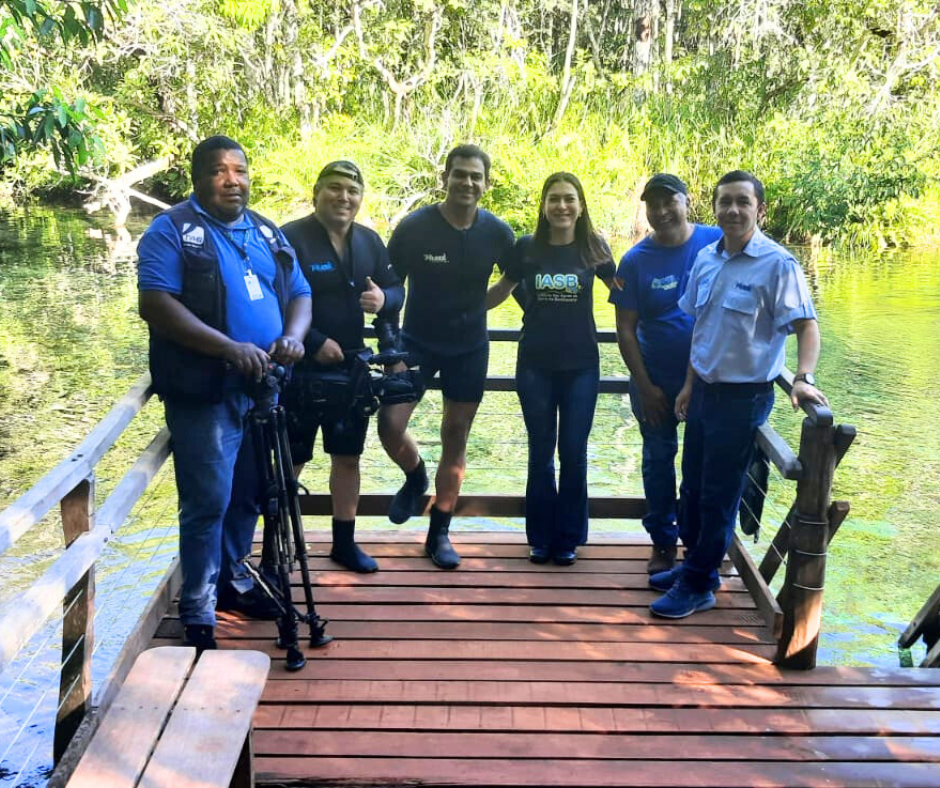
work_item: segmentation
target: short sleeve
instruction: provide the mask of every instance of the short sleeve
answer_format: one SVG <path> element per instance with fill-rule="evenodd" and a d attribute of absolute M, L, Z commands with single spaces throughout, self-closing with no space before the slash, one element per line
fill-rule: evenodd
<path fill-rule="evenodd" d="M 150 290 L 167 292 L 178 295 L 182 292 L 183 280 L 183 272 L 182 249 L 179 235 L 170 218 L 164 214 L 157 216 L 138 242 L 138 288 L 142 291 Z"/>
<path fill-rule="evenodd" d="M 695 306 L 697 299 L 699 274 L 701 267 L 699 264 L 699 258 L 697 257 L 685 279 L 685 287 L 678 301 L 678 305 L 681 310 L 691 315 L 695 316 Z"/>
<path fill-rule="evenodd" d="M 497 255 L 496 264 L 499 270 L 505 274 L 507 271 L 507 259 L 513 252 L 515 248 L 516 242 L 515 234 L 509 225 L 499 220 L 501 238 L 499 246 L 500 251 Z"/>
<path fill-rule="evenodd" d="M 309 284 L 304 276 L 295 257 L 291 273 L 290 288 L 290 299 L 301 297 L 311 297 L 311 289 Z"/>
<path fill-rule="evenodd" d="M 775 329 L 789 328 L 793 321 L 803 319 L 816 319 L 817 316 L 802 269 L 796 260 L 788 255 L 779 265 L 779 274 L 777 278 L 773 312 Z"/>
<path fill-rule="evenodd" d="M 610 280 L 616 275 L 616 269 L 612 261 L 612 259 L 597 266 L 596 271 L 597 276 L 605 280 Z"/>
<path fill-rule="evenodd" d="M 635 256 L 630 249 L 622 258 L 615 274 L 622 284 L 622 289 L 612 288 L 608 299 L 616 308 L 634 311 L 639 311 L 638 294 L 638 271 L 635 261 Z"/>
<path fill-rule="evenodd" d="M 523 265 L 523 261 L 528 243 L 528 236 L 518 240 L 503 256 L 503 260 L 500 267 L 505 276 L 510 280 L 514 282 L 520 282 L 524 278 Z"/>

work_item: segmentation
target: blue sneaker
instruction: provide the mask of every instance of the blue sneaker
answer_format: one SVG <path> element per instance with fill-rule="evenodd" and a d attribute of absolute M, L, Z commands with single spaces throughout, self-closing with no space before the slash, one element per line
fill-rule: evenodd
<path fill-rule="evenodd" d="M 687 581 L 680 575 L 673 585 L 666 594 L 650 604 L 650 611 L 657 616 L 672 619 L 684 618 L 694 613 L 708 610 L 714 607 L 716 602 L 714 594 L 711 590 L 696 591 L 690 587 Z"/>
<path fill-rule="evenodd" d="M 663 592 L 668 592 L 682 573 L 682 565 L 680 564 L 668 570 L 649 576 L 648 582 L 649 586 L 655 590 Z M 721 579 L 716 579 L 709 585 L 709 590 L 713 592 L 718 591 L 721 586 Z"/>

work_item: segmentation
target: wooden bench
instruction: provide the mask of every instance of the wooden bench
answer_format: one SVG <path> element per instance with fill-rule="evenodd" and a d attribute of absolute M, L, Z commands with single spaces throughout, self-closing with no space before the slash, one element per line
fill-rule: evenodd
<path fill-rule="evenodd" d="M 105 715 L 69 781 L 66 788 L 230 788 L 248 788 L 254 784 L 251 744 L 252 717 L 263 690 L 270 664 L 269 656 L 255 651 L 205 651 L 197 662 L 194 648 L 159 647 L 141 653 L 115 699 Z"/>

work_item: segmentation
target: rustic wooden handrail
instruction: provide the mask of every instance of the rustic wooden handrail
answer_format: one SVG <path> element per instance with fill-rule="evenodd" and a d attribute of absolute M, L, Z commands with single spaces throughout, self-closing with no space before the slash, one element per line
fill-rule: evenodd
<path fill-rule="evenodd" d="M 61 605 L 63 612 L 62 658 L 59 699 L 54 736 L 54 759 L 58 762 L 89 710 L 92 694 L 91 663 L 94 641 L 95 564 L 113 534 L 117 531 L 169 455 L 169 432 L 163 428 L 98 509 L 95 502 L 95 467 L 150 398 L 152 392 L 149 374 L 143 375 L 92 430 L 81 444 L 64 460 L 0 514 L 0 554 L 45 517 L 56 504 L 60 504 L 66 550 L 28 588 L 12 597 L 0 608 L 0 672 L 7 668 L 17 655 Z"/>

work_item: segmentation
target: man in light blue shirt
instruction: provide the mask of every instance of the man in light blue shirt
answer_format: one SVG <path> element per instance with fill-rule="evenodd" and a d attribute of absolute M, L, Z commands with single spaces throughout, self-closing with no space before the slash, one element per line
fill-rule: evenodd
<path fill-rule="evenodd" d="M 757 225 L 766 212 L 763 184 L 753 174 L 737 170 L 724 175 L 713 192 L 713 209 L 723 236 L 698 254 L 679 306 L 695 318 L 689 366 L 684 384 L 675 401 L 675 417 L 685 422 L 678 532 L 689 553 L 681 567 L 650 576 L 650 586 L 667 593 L 649 606 L 655 615 L 676 619 L 713 607 L 719 582 L 718 570 L 732 540 L 736 517 L 757 430 L 767 418 L 773 405 L 773 382 L 784 367 L 787 335 L 795 332 L 798 344 L 798 369 L 790 397 L 794 409 L 805 401 L 827 404 L 825 396 L 815 388 L 814 372 L 819 354 L 819 333 L 815 312 L 801 268 L 789 252 L 762 234 Z"/>

